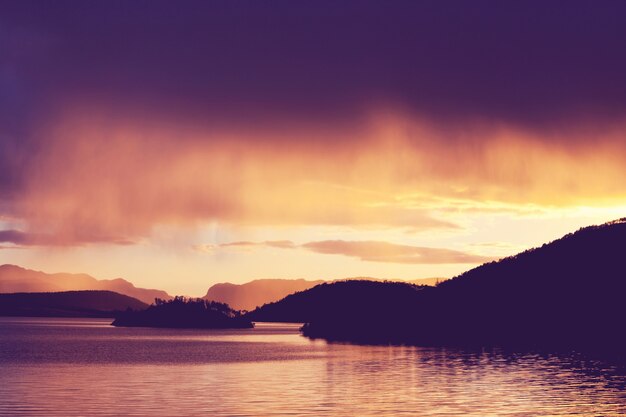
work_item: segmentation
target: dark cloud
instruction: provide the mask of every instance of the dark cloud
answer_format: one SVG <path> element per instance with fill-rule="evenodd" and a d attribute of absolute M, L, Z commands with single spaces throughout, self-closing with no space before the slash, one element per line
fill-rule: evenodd
<path fill-rule="evenodd" d="M 19 247 L 34 246 L 71 246 L 82 245 L 92 243 L 105 243 L 117 245 L 130 245 L 135 243 L 125 238 L 108 236 L 92 236 L 86 235 L 74 236 L 69 242 L 65 237 L 57 236 L 50 234 L 25 232 L 13 229 L 0 230 L 0 243 L 10 243 Z M 5 248 L 14 248 L 15 246 L 2 247 Z"/>
<path fill-rule="evenodd" d="M 240 140 L 261 149 L 291 150 L 285 145 L 307 143 L 332 158 L 341 144 L 358 150 L 354 143 L 372 140 L 362 117 L 388 109 L 443 130 L 471 126 L 460 134 L 435 136 L 448 159 L 469 160 L 492 147 L 478 127 L 471 135 L 473 124 L 513 125 L 512 129 L 541 129 L 536 142 L 556 141 L 568 153 L 572 141 L 605 140 L 594 129 L 573 136 L 561 128 L 571 125 L 611 126 L 626 117 L 626 56 L 623 52 L 626 35 L 626 1 L 553 1 L 359 1 L 273 2 L 239 1 L 110 1 L 104 2 L 7 0 L 0 2 L 0 214 L 28 221 L 41 217 L 33 228 L 36 232 L 46 225 L 64 224 L 80 216 L 76 230 L 92 229 L 87 236 L 64 236 L 76 242 L 127 241 L 108 237 L 120 233 L 132 240 L 145 235 L 152 225 L 178 217 L 223 218 L 223 213 L 241 210 L 242 204 L 228 200 L 232 193 L 204 188 L 201 197 L 171 198 L 160 188 L 170 175 L 184 169 L 162 169 L 174 160 L 186 129 L 201 131 L 200 140 L 213 143 L 220 132 L 241 128 Z M 285 220 L 314 224 L 354 224 L 350 214 L 318 212 Z M 109 153 L 89 149 L 84 142 L 96 141 L 70 123 L 95 113 L 91 127 L 102 144 L 120 149 Z M 128 162 L 127 136 L 110 145 L 112 136 L 132 123 L 138 145 L 137 161 Z M 376 207 L 367 210 L 383 213 L 386 219 L 360 223 L 397 224 L 400 217 Z M 400 134 L 418 149 L 420 132 L 400 126 Z M 232 170 L 219 177 L 235 177 L 240 171 L 239 150 L 230 156 Z M 161 129 L 160 121 L 177 133 L 156 139 L 148 132 Z M 138 163 L 161 145 L 163 155 L 142 167 Z M 466 138 L 468 146 L 446 149 L 449 137 Z M 140 225 L 134 227 L 103 220 L 114 215 Z M 191 182 L 170 187 L 169 192 L 195 191 Z M 499 174 L 477 158 L 476 166 L 485 166 L 487 180 Z M 324 177 L 326 166 L 307 174 L 307 179 Z M 433 172 L 451 169 L 434 158 Z M 146 194 L 146 185 L 136 177 L 156 187 Z M 401 178 L 417 178 L 410 169 Z M 510 174 L 524 180 L 523 161 L 520 173 Z M 623 136 L 607 140 L 623 144 Z M 290 133 L 275 140 L 277 131 Z M 46 161 L 60 160 L 52 169 Z M 104 163 L 93 168 L 92 158 Z M 263 137 L 250 133 L 272 132 Z M 424 218 L 416 220 L 421 231 Z M 235 186 L 246 181 L 234 178 Z"/>
<path fill-rule="evenodd" d="M 12 243 L 18 245 L 32 245 L 37 240 L 37 236 L 16 230 L 0 230 L 0 242 L 5 243 Z"/>
<path fill-rule="evenodd" d="M 347 117 L 367 105 L 390 102 L 445 121 L 461 117 L 493 118 L 522 123 L 554 122 L 572 113 L 596 117 L 622 116 L 626 105 L 626 57 L 622 51 L 626 32 L 626 3 L 619 1 L 570 1 L 565 7 L 558 1 L 500 2 L 502 1 L 437 1 L 271 2 L 189 1 L 179 5 L 169 1 L 56 2 L 4 1 L 0 7 L 3 30 L 2 56 L 3 109 L 10 105 L 18 112 L 32 112 L 59 101 L 72 98 L 115 103 L 119 105 L 149 106 L 206 117 L 262 120 L 273 115 L 299 117 Z"/>

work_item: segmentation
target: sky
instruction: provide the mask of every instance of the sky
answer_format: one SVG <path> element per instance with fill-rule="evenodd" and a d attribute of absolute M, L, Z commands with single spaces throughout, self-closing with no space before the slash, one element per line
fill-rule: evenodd
<path fill-rule="evenodd" d="M 203 295 L 214 282 L 242 283 L 257 278 L 328 279 L 363 276 L 394 279 L 450 277 L 478 265 L 537 246 L 583 226 L 626 217 L 626 1 L 314 1 L 5 1 L 0 2 L 0 261 L 49 272 L 86 272 L 98 278 L 122 277 L 141 287 L 161 288 L 173 294 Z"/>

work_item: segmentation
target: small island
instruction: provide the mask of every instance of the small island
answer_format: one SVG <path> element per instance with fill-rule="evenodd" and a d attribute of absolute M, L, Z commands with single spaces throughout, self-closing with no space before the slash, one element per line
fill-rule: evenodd
<path fill-rule="evenodd" d="M 192 328 L 215 329 L 242 328 L 251 328 L 255 325 L 248 319 L 243 317 L 241 312 L 230 308 L 228 304 L 178 296 L 169 301 L 156 299 L 154 304 L 144 310 L 138 311 L 128 310 L 118 315 L 111 325 L 121 327 L 148 327 L 171 328 Z"/>

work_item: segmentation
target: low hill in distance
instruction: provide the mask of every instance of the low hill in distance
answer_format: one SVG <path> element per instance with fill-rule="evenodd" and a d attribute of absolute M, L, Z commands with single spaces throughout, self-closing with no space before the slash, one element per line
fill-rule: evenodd
<path fill-rule="evenodd" d="M 132 283 L 120 278 L 109 280 L 98 280 L 88 274 L 80 274 L 60 273 L 50 274 L 20 267 L 15 265 L 6 264 L 0 266 L 0 293 L 37 292 L 52 292 L 86 290 L 102 290 L 111 291 L 141 300 L 145 303 L 150 304 L 154 302 L 155 298 L 167 299 L 173 298 L 164 291 L 152 289 L 137 288 Z"/>
<path fill-rule="evenodd" d="M 109 291 L 69 291 L 65 292 L 39 293 L 22 293 L 0 294 L 0 316 L 61 317 L 113 317 L 121 311 L 131 310 L 142 310 L 148 307 L 145 303 L 128 296 Z"/>
<path fill-rule="evenodd" d="M 112 325 L 123 327 L 148 327 L 171 328 L 216 328 L 220 329 L 233 328 L 252 328 L 253 324 L 249 319 L 242 317 L 241 312 L 230 308 L 227 304 L 208 301 L 201 299 L 190 299 L 183 297 L 176 297 L 170 301 L 156 300 L 155 304 L 142 311 L 129 311 L 118 314 Z"/>
<path fill-rule="evenodd" d="M 625 347 L 622 332 L 626 311 L 623 306 L 626 289 L 626 272 L 623 255 L 626 244 L 626 218 L 599 226 L 586 227 L 548 244 L 496 262 L 487 263 L 434 287 L 424 287 L 411 294 L 405 289 L 400 298 L 398 293 L 403 284 L 385 283 L 388 287 L 398 286 L 397 290 L 390 289 L 376 297 L 377 292 L 363 283 L 348 289 L 338 283 L 316 287 L 253 311 L 250 316 L 257 320 L 303 321 L 308 323 L 303 329 L 305 335 L 333 340 L 373 343 L 381 343 L 555 346 L 613 349 L 623 353 Z M 306 312 L 294 300 L 305 300 Z"/>
<path fill-rule="evenodd" d="M 244 284 L 220 283 L 210 287 L 204 299 L 226 303 L 236 309 L 246 310 L 250 311 L 259 306 L 269 303 L 277 301 L 291 294 L 309 289 L 326 282 L 345 281 L 383 281 L 385 280 L 369 277 L 340 279 L 332 281 L 318 280 L 290 279 L 262 279 L 254 280 Z M 417 285 L 434 285 L 445 280 L 445 278 L 424 278 L 406 281 Z M 398 282 L 406 282 L 399 279 Z"/>
<path fill-rule="evenodd" d="M 407 282 L 415 285 L 426 286 L 435 286 L 449 279 L 450 278 L 442 277 L 433 277 L 431 278 L 424 278 L 409 280 L 405 282 Z"/>

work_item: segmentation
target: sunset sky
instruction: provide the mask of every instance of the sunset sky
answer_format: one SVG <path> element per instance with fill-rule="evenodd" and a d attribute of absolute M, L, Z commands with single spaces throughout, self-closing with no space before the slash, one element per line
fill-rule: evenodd
<path fill-rule="evenodd" d="M 203 295 L 211 284 L 224 281 L 240 283 L 257 278 L 295 278 L 326 279 L 360 276 L 409 279 L 452 276 L 484 262 L 542 244 L 582 226 L 626 217 L 626 1 L 185 1 L 5 1 L 0 2 L 0 261 L 49 272 L 86 272 L 98 278 L 124 277 L 138 286 L 160 288 L 174 294 Z"/>

